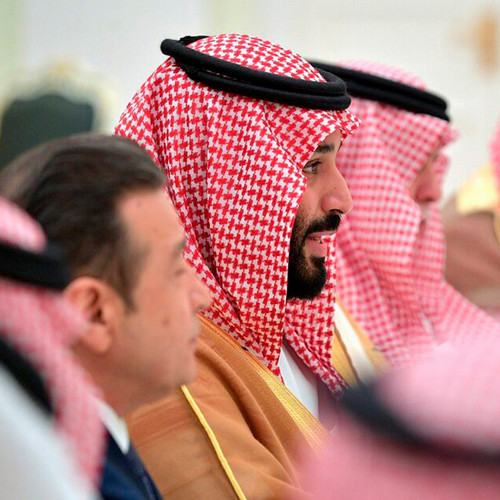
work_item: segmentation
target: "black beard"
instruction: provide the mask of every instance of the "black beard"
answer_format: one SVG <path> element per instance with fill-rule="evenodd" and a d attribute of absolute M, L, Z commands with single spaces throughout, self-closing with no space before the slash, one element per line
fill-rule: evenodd
<path fill-rule="evenodd" d="M 328 275 L 325 265 L 325 258 L 321 257 L 313 257 L 308 260 L 304 252 L 304 244 L 308 235 L 316 232 L 327 231 L 335 231 L 338 227 L 341 221 L 341 217 L 336 214 L 332 213 L 320 220 L 314 221 L 306 228 L 302 219 L 298 214 L 294 224 L 291 237 L 289 257 L 288 277 L 287 300 L 291 299 L 312 300 L 320 294 L 326 283 Z"/>

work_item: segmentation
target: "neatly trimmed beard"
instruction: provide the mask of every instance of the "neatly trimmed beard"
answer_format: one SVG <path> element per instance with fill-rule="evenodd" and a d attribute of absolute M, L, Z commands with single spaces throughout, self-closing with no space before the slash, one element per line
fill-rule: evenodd
<path fill-rule="evenodd" d="M 335 231 L 339 226 L 341 219 L 339 215 L 333 213 L 320 220 L 314 221 L 307 226 L 303 218 L 298 212 L 292 231 L 289 256 L 288 277 L 287 299 L 295 299 L 310 300 L 316 297 L 320 294 L 326 283 L 328 276 L 325 264 L 325 258 L 321 257 L 312 257 L 308 259 L 305 254 L 304 247 L 305 241 L 308 235 L 315 232 L 328 231 Z"/>

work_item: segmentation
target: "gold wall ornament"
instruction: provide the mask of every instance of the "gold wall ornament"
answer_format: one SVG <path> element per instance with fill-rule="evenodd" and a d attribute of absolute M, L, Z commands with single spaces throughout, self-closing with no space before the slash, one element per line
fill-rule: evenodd
<path fill-rule="evenodd" d="M 500 11 L 491 7 L 483 7 L 475 17 L 471 17 L 468 25 L 462 31 L 460 39 L 463 43 L 471 47 L 475 55 L 481 69 L 486 73 L 492 74 L 498 71 L 499 67 L 500 23 Z"/>
<path fill-rule="evenodd" d="M 500 197 L 496 179 L 492 164 L 488 162 L 473 173 L 458 190 L 456 197 L 456 206 L 457 212 L 463 216 L 473 213 L 486 211 L 493 212 L 500 210 Z"/>

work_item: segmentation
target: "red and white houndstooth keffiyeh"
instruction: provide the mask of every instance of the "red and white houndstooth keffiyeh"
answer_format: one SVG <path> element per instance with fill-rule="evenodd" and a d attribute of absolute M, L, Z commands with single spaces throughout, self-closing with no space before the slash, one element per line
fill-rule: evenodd
<path fill-rule="evenodd" d="M 73 358 L 69 349 L 71 344 L 83 333 L 85 325 L 83 318 L 58 292 L 0 277 L 0 334 L 38 370 L 44 380 L 55 411 L 56 427 L 68 444 L 83 477 L 89 479 L 89 485 L 97 485 L 100 475 L 104 441 L 104 432 L 95 401 L 96 390 L 86 375 Z M 0 238 L 3 242 L 33 252 L 42 252 L 47 243 L 41 228 L 26 214 L 7 200 L 0 198 Z"/>
<path fill-rule="evenodd" d="M 455 135 L 446 121 L 428 115 L 413 113 L 366 99 L 353 99 L 352 110 L 363 124 L 353 138 L 346 142 L 339 153 L 337 163 L 351 190 L 354 206 L 338 233 L 337 245 L 338 293 L 348 309 L 391 363 L 400 364 L 427 351 L 438 342 L 486 332 L 500 333 L 498 324 L 462 297 L 445 282 L 443 275 L 444 245 L 438 205 L 436 204 L 421 231 L 421 211 L 409 194 L 408 187 L 436 146 L 441 148 L 453 139 Z M 391 79 L 420 88 L 425 87 L 418 78 L 395 69 L 372 63 L 345 63 L 346 67 Z M 435 165 L 436 172 L 442 182 L 448 162 L 441 149 Z"/>
<path fill-rule="evenodd" d="M 286 300 L 289 245 L 296 212 L 306 187 L 306 179 L 301 170 L 320 142 L 335 130 L 340 130 L 344 138 L 358 127 L 358 121 L 347 111 L 318 111 L 273 103 L 215 90 L 190 80 L 172 58 L 167 58 L 140 89 L 122 116 L 116 132 L 136 141 L 148 151 L 167 174 L 170 194 L 188 237 L 185 256 L 203 282 L 207 284 L 214 298 L 212 307 L 203 314 L 260 357 L 273 372 L 279 374 L 278 361 L 284 336 L 302 360 L 335 392 L 345 384 L 331 366 L 335 284 L 334 258 L 335 251 L 333 242 L 326 260 L 330 276 L 321 296 L 311 302 Z M 275 44 L 246 35 L 226 34 L 203 39 L 189 45 L 194 50 L 254 69 L 310 81 L 324 81 L 320 74 L 301 57 Z"/>

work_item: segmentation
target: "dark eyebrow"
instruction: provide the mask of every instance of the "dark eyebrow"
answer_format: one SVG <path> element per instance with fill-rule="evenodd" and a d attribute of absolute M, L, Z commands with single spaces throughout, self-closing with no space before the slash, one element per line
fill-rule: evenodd
<path fill-rule="evenodd" d="M 182 238 L 182 240 L 178 243 L 177 243 L 172 252 L 172 257 L 175 258 L 182 254 L 183 251 L 186 245 L 186 238 Z"/>
<path fill-rule="evenodd" d="M 335 152 L 335 145 L 326 143 L 327 144 L 321 144 L 315 149 L 315 153 L 322 154 L 333 152 Z M 342 146 L 342 142 L 341 141 L 339 148 L 338 147 L 339 151 Z"/>

